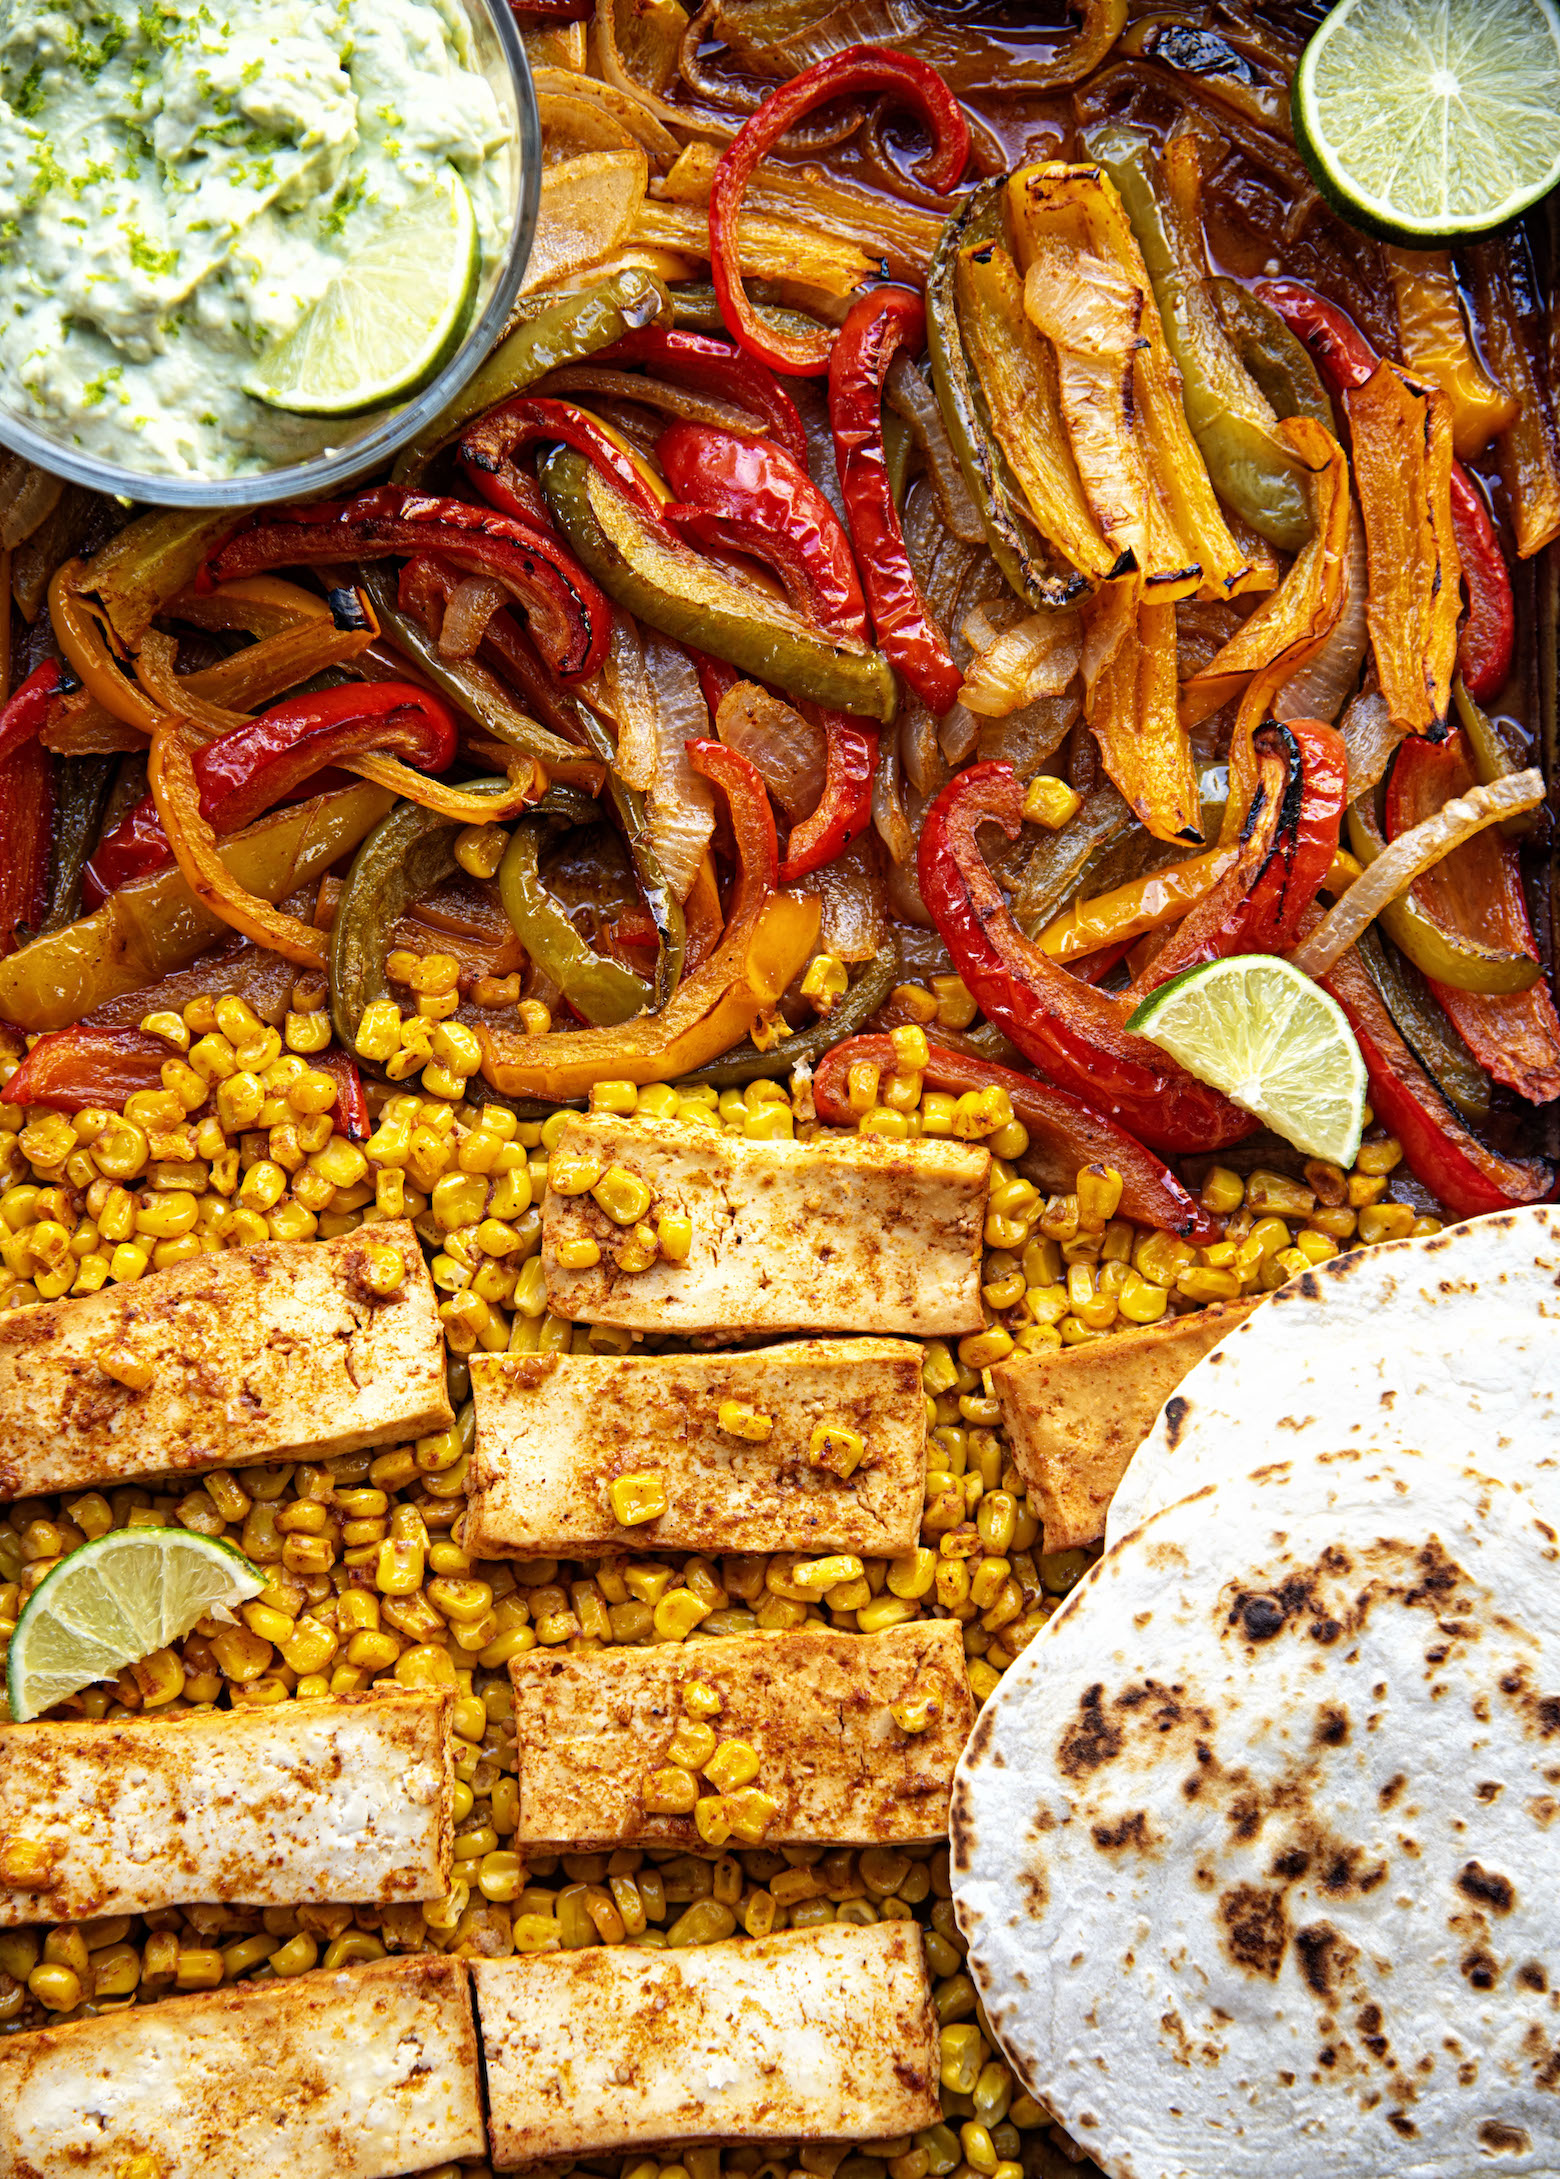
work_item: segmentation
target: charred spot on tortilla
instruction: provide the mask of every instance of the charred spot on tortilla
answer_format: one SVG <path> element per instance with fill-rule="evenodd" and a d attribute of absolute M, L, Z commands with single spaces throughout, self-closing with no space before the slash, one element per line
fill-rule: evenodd
<path fill-rule="evenodd" d="M 1342 1707 L 1335 1705 L 1324 1705 L 1319 1709 L 1315 1735 L 1317 1742 L 1323 1745 L 1334 1747 L 1345 1744 L 1349 1740 L 1350 1728 L 1348 1714 Z"/>
<path fill-rule="evenodd" d="M 1225 1894 L 1220 1902 L 1220 1915 L 1226 1931 L 1225 1943 L 1231 1958 L 1242 1968 L 1265 1979 L 1276 1981 L 1286 1952 L 1289 1932 L 1283 1893 L 1241 1884 Z"/>
<path fill-rule="evenodd" d="M 1296 1930 L 1294 1939 L 1297 1959 L 1305 1982 L 1314 1995 L 1323 2000 L 1330 2000 L 1335 1994 L 1335 1979 L 1358 1955 L 1358 1948 L 1348 1943 L 1331 1924 L 1323 1922 Z"/>
<path fill-rule="evenodd" d="M 1499 1963 L 1486 1949 L 1476 1948 L 1465 1955 L 1461 1963 L 1461 1972 L 1473 1988 L 1483 1991 L 1493 1989 L 1498 1981 L 1500 1973 Z"/>
<path fill-rule="evenodd" d="M 1167 1442 L 1172 1451 L 1178 1444 L 1189 1408 L 1189 1402 L 1179 1394 L 1174 1394 L 1164 1405 L 1164 1426 Z"/>
<path fill-rule="evenodd" d="M 1538 1993 L 1546 1993 L 1549 1987 L 1547 1972 L 1540 1962 L 1528 1961 L 1516 1970 L 1515 1979 L 1520 1986 Z"/>
<path fill-rule="evenodd" d="M 1469 1860 L 1458 1875 L 1457 1886 L 1468 1897 L 1502 1915 L 1510 1912 L 1515 1904 L 1515 1891 L 1509 1879 L 1503 1875 L 1486 1870 L 1477 1860 Z"/>
<path fill-rule="evenodd" d="M 1075 1778 L 1091 1773 L 1121 1753 L 1122 1731 L 1104 1717 L 1104 1684 L 1096 1681 L 1080 1699 L 1078 1721 L 1063 1734 L 1058 1751 L 1059 1766 L 1065 1775 Z"/>
<path fill-rule="evenodd" d="M 1527 2153 L 1531 2146 L 1531 2137 L 1525 2129 L 1488 2119 L 1480 2125 L 1477 2136 L 1482 2145 L 1493 2152 Z"/>
<path fill-rule="evenodd" d="M 1119 1852 L 1129 1848 L 1145 1853 L 1150 1852 L 1154 1844 L 1145 1810 L 1136 1810 L 1111 1822 L 1099 1821 L 1092 1826 L 1091 1835 L 1095 1846 L 1105 1852 Z"/>

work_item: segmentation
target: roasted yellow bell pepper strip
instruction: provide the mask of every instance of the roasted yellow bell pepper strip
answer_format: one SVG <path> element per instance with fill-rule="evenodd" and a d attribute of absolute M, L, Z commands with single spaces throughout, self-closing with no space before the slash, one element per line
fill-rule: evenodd
<path fill-rule="evenodd" d="M 1355 474 L 1365 531 L 1369 577 L 1368 625 L 1382 693 L 1394 724 L 1420 735 L 1444 721 L 1450 703 L 1458 637 L 1461 565 L 1453 532 L 1451 509 L 1452 438 L 1449 400 L 1440 390 L 1417 381 L 1385 362 L 1345 396 L 1351 427 Z"/>
<path fill-rule="evenodd" d="M 1157 839 L 1202 843 L 1198 774 L 1189 739 L 1178 715 L 1177 648 L 1174 605 L 1139 601 L 1135 583 L 1112 584 L 1084 603 L 1086 712 L 1107 774 Z"/>
<path fill-rule="evenodd" d="M 1440 387 L 1450 404 L 1453 447 L 1460 460 L 1475 459 L 1496 435 L 1506 430 L 1516 418 L 1520 402 L 1488 374 L 1469 340 L 1450 258 L 1446 252 L 1416 252 L 1385 245 L 1382 251 L 1395 291 L 1405 365 L 1417 376 Z"/>

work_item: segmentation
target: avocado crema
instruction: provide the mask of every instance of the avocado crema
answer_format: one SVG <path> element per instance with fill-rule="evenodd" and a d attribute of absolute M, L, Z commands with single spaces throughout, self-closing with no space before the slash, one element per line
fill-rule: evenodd
<path fill-rule="evenodd" d="M 333 441 L 328 425 L 271 408 L 241 390 L 254 359 L 291 331 L 343 266 L 440 175 L 453 167 L 470 190 L 485 264 L 501 253 L 509 213 L 497 155 L 512 133 L 472 53 L 469 26 L 453 0 L 138 0 L 0 0 L 0 388 L 19 415 L 103 459 L 157 474 L 241 475 L 310 456 Z"/>

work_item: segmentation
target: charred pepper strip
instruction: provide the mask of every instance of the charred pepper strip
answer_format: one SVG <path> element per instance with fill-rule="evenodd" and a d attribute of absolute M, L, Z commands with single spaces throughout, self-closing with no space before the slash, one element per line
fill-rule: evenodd
<path fill-rule="evenodd" d="M 290 700 L 199 749 L 193 759 L 202 816 L 219 834 L 239 830 L 276 803 L 292 798 L 306 781 L 344 759 L 371 752 L 397 755 L 424 772 L 443 772 L 454 760 L 457 742 L 455 720 L 437 697 L 409 682 L 352 683 Z M 163 867 L 173 856 L 150 794 L 100 844 L 84 871 L 84 886 L 92 906 L 132 878 Z"/>
<path fill-rule="evenodd" d="M 969 159 L 969 126 L 956 98 L 933 67 L 913 56 L 860 44 L 833 54 L 774 91 L 736 134 L 715 168 L 709 207 L 711 273 L 724 320 L 732 336 L 748 354 L 785 375 L 818 376 L 828 367 L 832 337 L 824 328 L 812 337 L 779 332 L 759 318 L 743 288 L 737 250 L 737 229 L 742 200 L 754 170 L 787 130 L 819 107 L 838 99 L 866 93 L 890 93 L 917 113 L 931 134 L 933 150 L 919 171 L 920 179 L 944 196 L 957 186 Z"/>
<path fill-rule="evenodd" d="M 1555 1180 L 1551 1168 L 1539 1160 L 1507 1160 L 1485 1146 L 1463 1124 L 1398 1031 L 1363 966 L 1350 951 L 1321 979 L 1350 1020 L 1367 1068 L 1371 1103 L 1378 1121 L 1401 1143 L 1410 1170 L 1456 1218 L 1464 1218 L 1545 1199 Z"/>
<path fill-rule="evenodd" d="M 1515 611 L 1510 575 L 1483 498 L 1459 460 L 1451 465 L 1451 510 L 1453 533 L 1469 604 L 1468 619 L 1459 641 L 1457 665 L 1476 700 L 1489 700 L 1503 685 L 1511 669 L 1515 635 Z M 1345 313 L 1296 280 L 1270 280 L 1257 283 L 1255 292 L 1306 344 L 1335 393 L 1363 387 L 1379 365 L 1378 353 Z"/>
<path fill-rule="evenodd" d="M 812 482 L 803 462 L 771 442 L 743 438 L 701 423 L 678 422 L 665 431 L 656 444 L 656 456 L 678 503 L 662 512 L 670 525 L 705 542 L 728 543 L 768 562 L 780 574 L 797 607 L 831 634 L 848 633 L 866 641 L 870 632 L 862 586 L 845 531 L 826 498 Z M 715 536 L 702 535 L 698 518 L 723 526 Z"/>
<path fill-rule="evenodd" d="M 500 511 L 528 525 L 535 525 L 535 511 L 515 490 L 516 457 L 529 445 L 564 443 L 582 454 L 650 519 L 660 519 L 661 508 L 638 469 L 608 432 L 587 412 L 568 402 L 537 396 L 518 396 L 487 412 L 464 432 L 460 442 L 460 458 L 485 498 Z"/>
<path fill-rule="evenodd" d="M 234 535 L 208 562 L 209 574 L 216 582 L 282 567 L 436 553 L 459 568 L 497 580 L 525 610 L 535 638 L 553 670 L 566 680 L 593 673 L 604 660 L 610 629 L 610 607 L 598 587 L 557 539 L 532 523 L 453 500 L 405 492 L 394 486 L 378 488 L 347 502 L 286 511 Z"/>
<path fill-rule="evenodd" d="M 1122 1002 L 1079 981 L 1021 934 L 976 843 L 979 825 L 994 820 L 1011 839 L 1021 831 L 1023 791 L 1010 765 L 986 762 L 969 767 L 949 782 L 927 816 L 917 857 L 922 896 L 959 973 L 982 1010 L 1034 1064 L 1152 1147 L 1167 1152 L 1214 1149 L 1252 1132 L 1256 1121 L 1127 1030 Z"/>
<path fill-rule="evenodd" d="M 829 359 L 829 403 L 840 485 L 874 628 L 886 656 L 937 719 L 957 702 L 962 679 L 942 634 L 930 618 L 912 570 L 890 482 L 883 430 L 883 388 L 889 369 L 899 351 L 917 352 L 925 336 L 925 311 L 920 296 L 905 287 L 885 287 L 870 291 L 851 307 Z"/>
<path fill-rule="evenodd" d="M 1218 1238 L 1218 1230 L 1165 1165 L 1130 1134 L 1077 1098 L 1044 1081 L 952 1049 L 929 1039 L 929 1061 L 922 1074 L 927 1087 L 956 1094 L 999 1086 L 1007 1093 L 1015 1115 L 1036 1143 L 1070 1175 L 1094 1163 L 1115 1167 L 1123 1180 L 1122 1214 L 1199 1243 Z M 837 1126 L 855 1125 L 847 1092 L 849 1068 L 858 1063 L 876 1065 L 886 1076 L 898 1066 L 888 1035 L 860 1035 L 836 1045 L 819 1066 L 814 1079 L 814 1099 L 820 1119 Z"/>
<path fill-rule="evenodd" d="M 807 457 L 806 432 L 794 402 L 770 373 L 734 344 L 705 334 L 653 325 L 630 333 L 598 354 L 597 361 L 644 363 L 657 375 L 682 382 L 744 408 L 769 428 L 769 440 L 805 469 Z"/>

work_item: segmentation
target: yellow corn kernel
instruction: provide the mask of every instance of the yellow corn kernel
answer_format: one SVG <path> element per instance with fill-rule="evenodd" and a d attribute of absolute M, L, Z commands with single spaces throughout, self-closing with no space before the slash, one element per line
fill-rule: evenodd
<path fill-rule="evenodd" d="M 1185 1299 L 1200 1303 L 1238 1298 L 1241 1291 L 1241 1279 L 1235 1272 L 1195 1268 L 1183 1272 L 1176 1281 L 1176 1291 Z"/>
<path fill-rule="evenodd" d="M 1103 1232 L 1108 1222 L 1115 1216 L 1123 1191 L 1122 1175 L 1115 1168 L 1095 1164 L 1078 1172 L 1076 1179 L 1080 1229 L 1086 1232 Z"/>
<path fill-rule="evenodd" d="M 888 1562 L 887 1587 L 890 1593 L 901 1600 L 915 1601 L 927 1595 L 933 1586 L 938 1554 L 924 1547 L 917 1548 Z"/>
<path fill-rule="evenodd" d="M 904 1732 L 916 1735 L 926 1732 L 941 1719 L 942 1705 L 937 1694 L 924 1690 L 913 1690 L 890 1705 L 890 1715 Z"/>
<path fill-rule="evenodd" d="M 699 1798 L 697 1779 L 687 1770 L 673 1764 L 648 1773 L 642 1782 L 641 1797 L 645 1813 L 649 1815 L 686 1815 L 692 1813 Z"/>
<path fill-rule="evenodd" d="M 1168 1306 L 1168 1293 L 1166 1289 L 1151 1284 L 1132 1270 L 1116 1296 L 1118 1311 L 1129 1323 L 1143 1325 L 1159 1321 L 1163 1317 Z"/>
<path fill-rule="evenodd" d="M 35 1967 L 27 1977 L 27 1987 L 32 1996 L 49 2012 L 71 2012 L 83 2001 L 83 1986 L 80 1977 L 69 1967 L 47 1962 Z"/>
<path fill-rule="evenodd" d="M 661 1641 L 681 1641 L 710 1614 L 711 1608 L 685 1587 L 668 1592 L 654 1607 L 652 1622 L 655 1634 Z"/>
<path fill-rule="evenodd" d="M 1415 1214 L 1409 1205 L 1379 1202 L 1365 1206 L 1360 1211 L 1358 1221 L 1359 1238 L 1367 1245 L 1408 1237 L 1415 1223 Z"/>
<path fill-rule="evenodd" d="M 1374 1176 L 1390 1174 L 1402 1162 L 1403 1152 L 1401 1144 L 1392 1137 L 1376 1142 L 1362 1143 L 1355 1158 L 1355 1170 L 1365 1175 Z"/>
<path fill-rule="evenodd" d="M 730 1740 L 720 1744 L 702 1767 L 705 1775 L 720 1794 L 727 1794 L 751 1783 L 758 1775 L 761 1765 L 760 1757 L 750 1743 L 740 1740 Z"/>
<path fill-rule="evenodd" d="M 800 987 L 801 996 L 809 1001 L 819 1015 L 827 1015 L 848 988 L 848 970 L 843 960 L 833 954 L 819 953 L 809 964 Z"/>
<path fill-rule="evenodd" d="M 720 1403 L 718 1410 L 718 1427 L 722 1433 L 756 1443 L 766 1442 L 772 1435 L 774 1426 L 773 1417 L 756 1410 L 750 1404 L 734 1400 L 727 1400 Z"/>
<path fill-rule="evenodd" d="M 890 1040 L 895 1056 L 896 1071 L 903 1075 L 923 1072 L 930 1060 L 930 1050 L 924 1028 L 917 1023 L 895 1027 L 890 1033 Z"/>
<path fill-rule="evenodd" d="M 651 1203 L 651 1190 L 643 1180 L 620 1166 L 614 1165 L 608 1169 L 590 1189 L 592 1197 L 605 1214 L 620 1226 L 633 1226 L 644 1217 Z"/>
<path fill-rule="evenodd" d="M 360 1275 L 362 1282 L 371 1292 L 383 1296 L 394 1294 L 403 1286 L 406 1275 L 406 1265 L 400 1250 L 388 1244 L 370 1240 L 364 1247 Z"/>
<path fill-rule="evenodd" d="M 701 1839 L 710 1849 L 718 1849 L 726 1844 L 732 1835 L 723 1799 L 718 1796 L 702 1796 L 696 1801 L 694 1812 L 695 1825 Z"/>
<path fill-rule="evenodd" d="M 808 1446 L 808 1460 L 810 1465 L 823 1468 L 844 1479 L 849 1477 L 860 1463 L 865 1453 L 865 1440 L 861 1434 L 841 1424 L 818 1423 L 811 1431 Z"/>
<path fill-rule="evenodd" d="M 975 1020 L 977 1009 L 976 1002 L 961 978 L 955 974 L 933 976 L 930 980 L 931 990 L 937 1002 L 936 1018 L 940 1026 L 959 1031 L 968 1029 Z"/>
<path fill-rule="evenodd" d="M 952 1131 L 956 1139 L 971 1141 L 980 1140 L 1010 1123 L 1014 1117 L 1008 1092 L 996 1084 L 980 1090 L 966 1092 L 956 1100 Z"/>
<path fill-rule="evenodd" d="M 1230 1169 L 1215 1164 L 1209 1171 L 1205 1179 L 1200 1198 L 1203 1208 L 1216 1215 L 1230 1215 L 1241 1207 L 1245 1194 L 1245 1185 L 1240 1175 Z"/>
<path fill-rule="evenodd" d="M 46 1890 L 52 1882 L 59 1849 L 50 1842 L 13 1835 L 7 1838 L 0 1850 L 0 1881 L 13 1888 L 21 1890 Z"/>
<path fill-rule="evenodd" d="M 703 1769 L 714 1755 L 717 1745 L 716 1733 L 708 1723 L 697 1718 L 685 1716 L 678 1721 L 666 1752 L 668 1761 L 693 1773 Z"/>
<path fill-rule="evenodd" d="M 1021 814 L 1024 821 L 1054 831 L 1061 829 L 1076 815 L 1081 805 L 1081 799 L 1077 792 L 1063 780 L 1042 773 L 1031 781 L 1024 797 Z"/>
<path fill-rule="evenodd" d="M 452 848 L 457 864 L 470 875 L 481 880 L 494 878 L 507 848 L 510 835 L 497 823 L 467 825 L 457 835 Z"/>
<path fill-rule="evenodd" d="M 1246 1180 L 1245 1205 L 1260 1216 L 1270 1214 L 1282 1217 L 1305 1217 L 1315 1206 L 1315 1192 L 1307 1185 L 1266 1169 L 1255 1168 Z"/>
<path fill-rule="evenodd" d="M 870 1113 L 876 1103 L 881 1070 L 875 1065 L 867 1062 L 855 1062 L 849 1067 L 847 1075 L 847 1102 L 850 1111 L 859 1117 Z"/>
<path fill-rule="evenodd" d="M 604 1172 L 602 1161 L 592 1153 L 581 1154 L 555 1150 L 550 1157 L 547 1176 L 548 1184 L 555 1193 L 567 1196 L 582 1195 L 594 1189 Z"/>
<path fill-rule="evenodd" d="M 668 1499 L 662 1472 L 651 1470 L 620 1476 L 610 1484 L 608 1494 L 614 1520 L 621 1526 L 638 1526 L 658 1518 L 667 1511 Z"/>
<path fill-rule="evenodd" d="M 802 1560 L 792 1570 L 791 1579 L 796 1589 L 806 1596 L 819 1596 L 841 1584 L 859 1580 L 864 1573 L 863 1563 L 856 1554 L 838 1553 L 811 1560 Z"/>
<path fill-rule="evenodd" d="M 684 1684 L 682 1691 L 684 1706 L 691 1716 L 705 1719 L 719 1715 L 724 1706 L 721 1696 L 711 1684 L 703 1680 L 693 1679 Z"/>
<path fill-rule="evenodd" d="M 560 1268 L 568 1270 L 588 1269 L 600 1263 L 601 1253 L 598 1243 L 588 1236 L 561 1239 L 555 1246 L 555 1257 Z"/>
<path fill-rule="evenodd" d="M 375 1587 L 381 1594 L 391 1596 L 408 1596 L 420 1589 L 424 1577 L 425 1555 L 423 1545 L 391 1537 L 380 1545 L 375 1564 Z"/>
<path fill-rule="evenodd" d="M 473 1031 L 464 1024 L 454 1021 L 440 1022 L 433 1032 L 432 1047 L 436 1059 L 451 1074 L 463 1080 L 477 1072 L 481 1063 L 481 1047 Z"/>
<path fill-rule="evenodd" d="M 747 1847 L 756 1847 L 762 1843 L 779 1811 L 778 1800 L 754 1786 L 723 1795 L 723 1818 L 730 1835 Z"/>
<path fill-rule="evenodd" d="M 985 1369 L 1002 1360 L 1012 1353 L 1014 1344 L 1011 1334 L 1001 1325 L 992 1325 L 982 1332 L 967 1335 L 959 1342 L 958 1352 L 960 1361 L 973 1370 Z"/>

